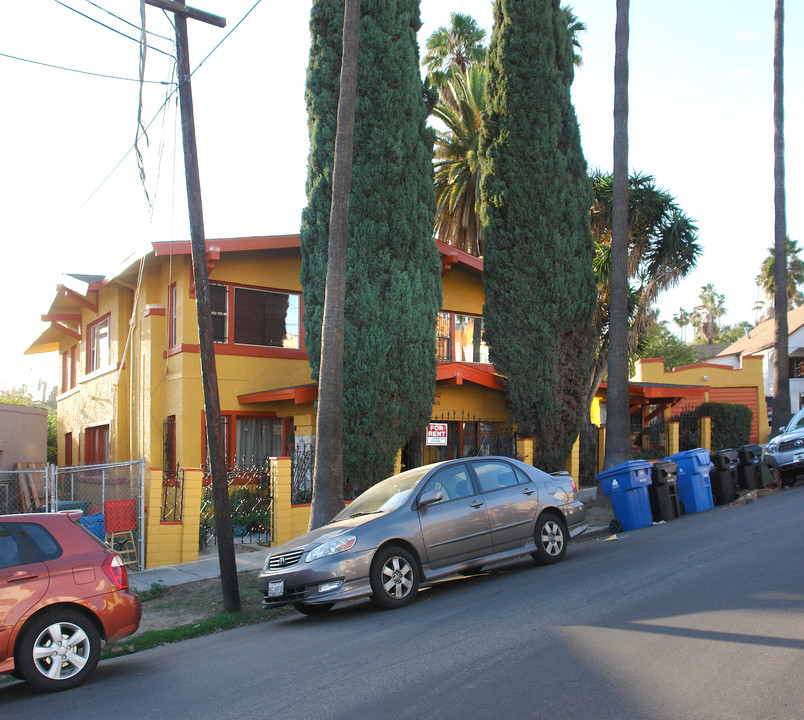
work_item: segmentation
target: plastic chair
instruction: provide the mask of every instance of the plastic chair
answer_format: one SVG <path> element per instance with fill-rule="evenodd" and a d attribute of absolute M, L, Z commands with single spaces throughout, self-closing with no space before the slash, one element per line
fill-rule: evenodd
<path fill-rule="evenodd" d="M 119 553 L 126 565 L 131 565 L 136 568 L 139 564 L 134 533 L 137 529 L 136 499 L 104 501 L 104 522 L 106 534 L 106 542 L 112 549 Z"/>

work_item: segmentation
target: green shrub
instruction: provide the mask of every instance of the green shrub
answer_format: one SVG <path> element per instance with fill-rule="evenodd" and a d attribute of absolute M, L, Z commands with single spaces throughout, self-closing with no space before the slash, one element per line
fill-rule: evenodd
<path fill-rule="evenodd" d="M 705 402 L 693 410 L 684 412 L 679 417 L 680 426 L 683 436 L 685 428 L 697 427 L 701 417 L 710 417 L 712 422 L 711 441 L 711 450 L 715 451 L 730 448 L 735 448 L 750 443 L 751 424 L 753 416 L 752 410 L 747 405 L 712 402 Z"/>

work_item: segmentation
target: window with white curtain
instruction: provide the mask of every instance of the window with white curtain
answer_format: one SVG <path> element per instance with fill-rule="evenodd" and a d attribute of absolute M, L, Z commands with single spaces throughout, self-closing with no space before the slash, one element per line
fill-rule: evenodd
<path fill-rule="evenodd" d="M 282 456 L 282 424 L 280 420 L 255 418 L 238 418 L 236 424 L 236 463 L 247 468 L 253 465 L 262 463 L 268 457 Z"/>

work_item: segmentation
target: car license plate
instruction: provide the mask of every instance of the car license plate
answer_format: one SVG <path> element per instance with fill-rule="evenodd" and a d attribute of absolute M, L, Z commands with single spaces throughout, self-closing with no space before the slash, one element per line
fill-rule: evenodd
<path fill-rule="evenodd" d="M 276 581 L 270 581 L 268 585 L 268 597 L 280 597 L 284 595 L 284 580 L 278 580 Z"/>
<path fill-rule="evenodd" d="M 795 462 L 799 462 L 804 461 L 804 452 L 799 452 L 801 453 L 796 453 L 794 456 L 794 460 Z"/>

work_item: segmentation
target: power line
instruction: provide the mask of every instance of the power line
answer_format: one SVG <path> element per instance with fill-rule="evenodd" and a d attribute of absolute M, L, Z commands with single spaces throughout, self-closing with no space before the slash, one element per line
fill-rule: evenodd
<path fill-rule="evenodd" d="M 0 56 L 28 63 L 51 68 L 56 69 L 103 78 L 136 82 L 140 81 L 136 78 L 129 78 L 81 70 L 24 58 L 0 52 Z M 144 82 L 163 85 L 168 84 L 164 81 L 152 80 L 145 80 Z"/>
<path fill-rule="evenodd" d="M 134 150 L 139 139 L 139 134 L 133 144 L 129 147 L 121 158 L 100 183 L 73 214 L 67 219 L 53 236 L 56 237 L 75 218 L 100 190 L 123 163 L 133 149 Z M 212 49 L 195 68 L 191 71 L 190 76 L 194 75 L 209 58 L 222 44 L 243 22 L 263 0 L 257 0 L 254 4 L 245 14 L 217 44 Z M 167 94 L 165 99 L 149 122 L 144 126 L 143 130 L 147 131 L 156 120 L 171 99 L 178 91 L 178 85 Z M 64 4 L 58 0 L 54 0 L 60 4 Z"/>
<path fill-rule="evenodd" d="M 98 24 L 107 29 L 128 39 L 140 44 L 140 40 L 130 36 L 90 16 L 83 13 L 59 0 L 52 0 L 61 6 L 93 22 Z M 172 54 L 155 47 L 152 47 L 153 50 L 169 57 L 176 57 Z"/>
<path fill-rule="evenodd" d="M 142 28 L 135 24 L 117 15 L 91 0 L 85 0 L 91 5 L 113 17 L 136 30 L 141 32 Z M 167 41 L 173 43 L 174 41 L 170 38 L 146 29 L 146 33 Z"/>

